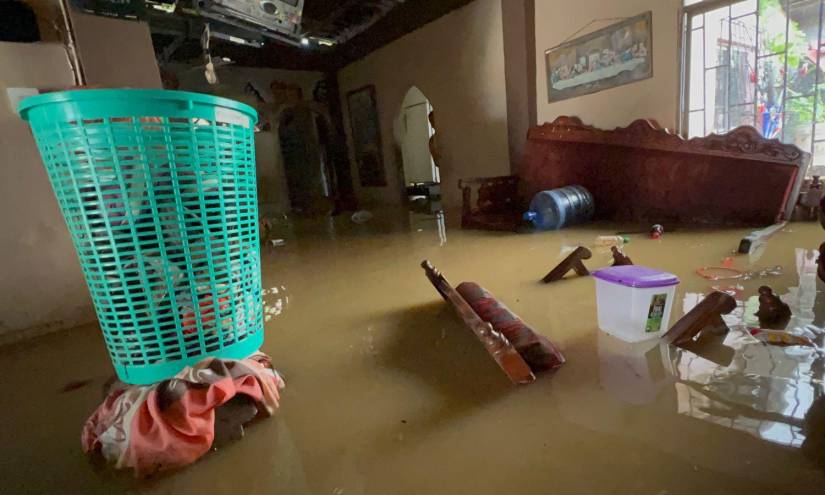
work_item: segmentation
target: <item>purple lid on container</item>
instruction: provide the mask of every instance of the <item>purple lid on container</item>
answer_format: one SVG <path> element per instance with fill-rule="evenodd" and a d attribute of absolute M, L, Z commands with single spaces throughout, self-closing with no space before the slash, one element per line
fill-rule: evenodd
<path fill-rule="evenodd" d="M 663 287 L 677 285 L 679 282 L 679 278 L 672 274 L 658 270 L 641 266 L 631 265 L 620 266 L 604 268 L 593 272 L 593 277 L 609 282 L 635 288 L 650 288 Z"/>

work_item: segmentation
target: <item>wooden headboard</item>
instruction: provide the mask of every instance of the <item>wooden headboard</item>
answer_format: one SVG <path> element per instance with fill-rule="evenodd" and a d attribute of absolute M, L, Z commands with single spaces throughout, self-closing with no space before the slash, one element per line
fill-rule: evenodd
<path fill-rule="evenodd" d="M 584 124 L 577 117 L 559 117 L 553 122 L 532 128 L 529 132 L 524 161 L 517 173 L 524 197 L 529 198 L 538 191 L 576 184 L 584 185 L 595 197 L 597 219 L 620 221 L 722 225 L 765 225 L 789 218 L 811 156 L 795 146 L 763 138 L 753 127 L 740 127 L 726 134 L 687 140 L 663 128 L 651 120 L 637 120 L 624 128 L 601 130 Z"/>

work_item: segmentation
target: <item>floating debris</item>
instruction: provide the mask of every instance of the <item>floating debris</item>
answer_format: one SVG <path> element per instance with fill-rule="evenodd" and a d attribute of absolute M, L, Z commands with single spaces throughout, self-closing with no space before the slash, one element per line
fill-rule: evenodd
<path fill-rule="evenodd" d="M 785 331 L 777 330 L 771 330 L 759 328 L 749 328 L 750 334 L 762 342 L 772 345 L 785 346 L 799 346 L 816 347 L 811 339 Z"/>

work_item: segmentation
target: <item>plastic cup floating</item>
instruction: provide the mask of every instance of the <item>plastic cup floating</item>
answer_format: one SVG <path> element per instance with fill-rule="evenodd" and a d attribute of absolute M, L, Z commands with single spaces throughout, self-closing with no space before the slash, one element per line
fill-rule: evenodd
<path fill-rule="evenodd" d="M 627 342 L 639 342 L 660 337 L 666 332 L 679 279 L 673 274 L 641 266 L 617 266 L 598 270 L 593 273 L 596 283 L 596 293 L 599 329 Z"/>

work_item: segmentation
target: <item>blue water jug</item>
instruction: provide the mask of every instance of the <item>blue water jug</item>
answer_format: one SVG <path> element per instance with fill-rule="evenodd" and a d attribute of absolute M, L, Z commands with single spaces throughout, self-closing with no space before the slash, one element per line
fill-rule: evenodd
<path fill-rule="evenodd" d="M 536 228 L 543 230 L 557 230 L 568 226 L 585 222 L 593 217 L 595 210 L 593 197 L 587 189 L 579 185 L 574 185 L 556 189 L 541 191 L 535 195 L 530 204 L 529 209 L 524 215 L 524 219 L 532 222 Z"/>

